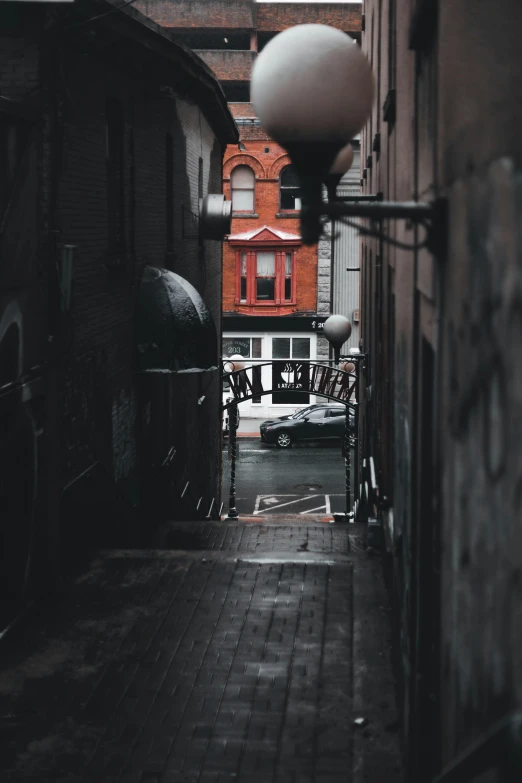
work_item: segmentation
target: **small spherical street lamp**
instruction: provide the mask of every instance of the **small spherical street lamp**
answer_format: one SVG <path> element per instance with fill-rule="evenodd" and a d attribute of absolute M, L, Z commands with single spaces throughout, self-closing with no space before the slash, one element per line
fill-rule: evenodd
<path fill-rule="evenodd" d="M 344 360 L 339 363 L 339 369 L 345 372 L 349 373 L 353 373 L 355 370 L 355 365 L 354 363 L 349 361 Z"/>
<path fill-rule="evenodd" d="M 235 354 L 230 356 L 228 360 L 224 365 L 225 372 L 229 374 L 236 371 L 244 369 L 245 365 L 243 356 L 239 354 Z"/>
<path fill-rule="evenodd" d="M 336 363 L 339 363 L 340 354 L 340 350 L 345 341 L 351 336 L 352 328 L 350 321 L 344 316 L 336 314 L 329 317 L 325 322 L 323 328 L 323 333 L 326 338 L 334 349 L 334 358 Z"/>
<path fill-rule="evenodd" d="M 354 153 L 352 145 L 350 143 L 343 147 L 337 155 L 325 179 L 329 199 L 334 200 L 337 187 L 343 176 L 352 166 L 354 158 Z"/>
<path fill-rule="evenodd" d="M 329 171 L 330 176 L 331 175 L 343 176 L 352 166 L 354 158 L 354 151 L 352 146 L 350 143 L 343 147 L 337 155 Z"/>

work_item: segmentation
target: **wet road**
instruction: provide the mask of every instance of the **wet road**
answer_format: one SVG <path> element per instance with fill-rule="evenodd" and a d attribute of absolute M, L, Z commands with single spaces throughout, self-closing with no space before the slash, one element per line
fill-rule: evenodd
<path fill-rule="evenodd" d="M 331 514 L 345 511 L 345 468 L 340 445 L 299 445 L 288 450 L 282 450 L 262 444 L 259 439 L 239 438 L 239 457 L 237 461 L 236 474 L 237 508 L 240 514 L 252 515 L 281 514 L 295 513 L 305 517 L 309 514 Z M 227 447 L 223 451 L 223 490 L 222 495 L 227 511 L 230 470 Z"/>

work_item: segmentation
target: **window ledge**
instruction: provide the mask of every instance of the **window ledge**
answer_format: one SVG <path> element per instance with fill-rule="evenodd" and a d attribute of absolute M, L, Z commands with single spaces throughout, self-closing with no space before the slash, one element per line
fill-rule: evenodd
<path fill-rule="evenodd" d="M 278 218 L 288 218 L 299 219 L 301 215 L 300 211 L 289 211 L 287 212 L 280 212 L 276 213 L 275 217 Z"/>
<path fill-rule="evenodd" d="M 265 300 L 257 302 L 247 302 L 235 300 L 235 307 L 250 308 L 271 308 L 269 309 L 279 308 L 296 307 L 296 300 L 280 302 Z"/>
<path fill-rule="evenodd" d="M 259 218 L 259 214 L 255 213 L 237 213 L 233 212 L 232 214 L 232 218 L 234 219 L 238 218 L 240 219 L 245 218 L 252 219 Z"/>

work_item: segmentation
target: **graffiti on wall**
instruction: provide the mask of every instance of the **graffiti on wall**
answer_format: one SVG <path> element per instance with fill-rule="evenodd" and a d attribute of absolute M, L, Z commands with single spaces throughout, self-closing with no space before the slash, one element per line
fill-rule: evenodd
<path fill-rule="evenodd" d="M 449 264 L 446 285 L 448 312 L 445 342 L 445 420 L 450 427 L 443 454 L 443 498 L 445 537 L 451 544 L 444 562 L 445 647 L 444 652 L 446 686 L 449 691 L 446 700 L 454 706 L 448 715 L 448 736 L 460 736 L 463 743 L 472 739 L 484 716 L 501 718 L 517 703 L 516 694 L 522 693 L 522 681 L 518 662 L 522 655 L 522 639 L 514 629 L 522 627 L 522 581 L 520 569 L 520 529 L 522 490 L 522 364 L 519 357 L 522 340 L 522 245 L 518 218 L 522 209 L 522 176 L 508 159 L 494 162 L 487 172 L 456 185 L 452 194 L 456 228 L 452 237 L 456 265 Z"/>

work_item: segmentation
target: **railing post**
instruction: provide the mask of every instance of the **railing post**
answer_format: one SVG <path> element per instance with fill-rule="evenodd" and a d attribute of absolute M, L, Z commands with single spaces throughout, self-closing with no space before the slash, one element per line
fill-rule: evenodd
<path fill-rule="evenodd" d="M 355 460 L 354 472 L 355 474 L 355 490 L 354 494 L 357 501 L 360 501 L 360 458 L 359 435 L 359 393 L 360 375 L 360 362 L 357 360 L 355 370 L 356 374 L 355 395 L 355 417 L 354 422 Z"/>
<path fill-rule="evenodd" d="M 347 405 L 345 419 L 344 442 L 345 472 L 345 489 L 346 497 L 345 502 L 346 508 L 345 512 L 347 522 L 350 515 L 351 509 L 351 483 L 350 460 L 350 451 L 351 447 L 350 440 L 350 423 L 349 408 Z"/>
<path fill-rule="evenodd" d="M 229 423 L 229 444 L 231 464 L 230 483 L 228 519 L 237 519 L 239 515 L 236 508 L 236 476 L 237 436 L 237 417 L 238 411 L 237 404 L 230 406 Z"/>

